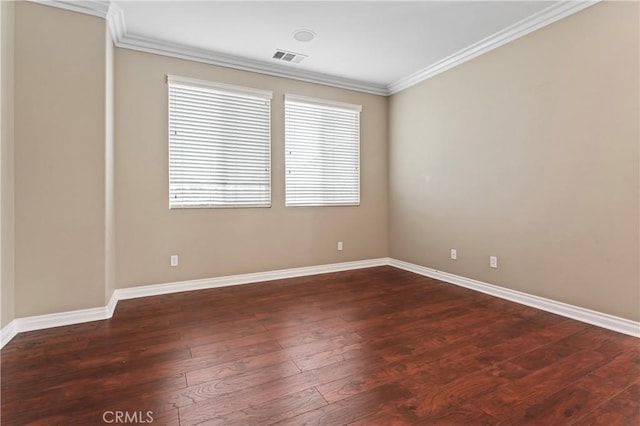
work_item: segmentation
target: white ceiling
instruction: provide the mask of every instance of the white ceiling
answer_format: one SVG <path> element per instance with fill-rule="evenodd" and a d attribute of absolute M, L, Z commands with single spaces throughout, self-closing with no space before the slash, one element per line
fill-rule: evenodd
<path fill-rule="evenodd" d="M 179 52 L 182 48 L 198 54 L 194 56 L 219 59 L 222 64 L 242 64 L 239 68 L 261 70 L 278 75 L 296 75 L 311 81 L 341 81 L 342 86 L 361 86 L 366 91 L 385 93 L 404 79 L 434 67 L 463 52 L 478 50 L 474 56 L 515 38 L 510 33 L 520 36 L 569 14 L 566 10 L 579 10 L 585 6 L 576 7 L 580 2 L 532 1 L 299 1 L 111 1 L 121 9 L 120 17 L 123 34 L 121 43 L 125 47 L 138 48 L 158 44 L 164 51 Z M 275 60 L 271 57 L 277 48 L 308 55 L 301 63 L 295 64 Z M 294 40 L 293 33 L 299 29 L 310 29 L 316 33 L 315 39 L 305 43 Z"/>

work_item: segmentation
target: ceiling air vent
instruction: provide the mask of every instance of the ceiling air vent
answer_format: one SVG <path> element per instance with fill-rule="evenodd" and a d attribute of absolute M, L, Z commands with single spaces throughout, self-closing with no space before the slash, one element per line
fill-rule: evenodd
<path fill-rule="evenodd" d="M 300 54 L 279 49 L 277 49 L 272 57 L 274 59 L 292 63 L 299 63 L 308 56 Z"/>

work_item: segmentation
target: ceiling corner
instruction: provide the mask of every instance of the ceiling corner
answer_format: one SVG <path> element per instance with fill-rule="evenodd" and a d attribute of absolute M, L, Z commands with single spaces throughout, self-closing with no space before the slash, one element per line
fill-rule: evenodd
<path fill-rule="evenodd" d="M 418 71 L 396 81 L 387 86 L 388 95 L 392 95 L 437 75 L 481 55 L 548 25 L 600 2 L 601 0 L 580 0 L 576 1 L 562 1 L 548 7 L 535 14 L 528 17 L 469 46 Z"/>

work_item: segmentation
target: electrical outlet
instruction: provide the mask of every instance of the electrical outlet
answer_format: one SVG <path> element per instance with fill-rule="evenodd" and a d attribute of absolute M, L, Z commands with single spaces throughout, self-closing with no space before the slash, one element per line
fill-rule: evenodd
<path fill-rule="evenodd" d="M 493 268 L 498 268 L 497 257 L 495 256 L 490 256 L 490 267 Z"/>
<path fill-rule="evenodd" d="M 170 260 L 170 264 L 173 268 L 174 267 L 178 266 L 178 255 L 171 255 Z"/>
<path fill-rule="evenodd" d="M 452 260 L 456 260 L 457 258 L 457 250 L 455 249 L 451 249 L 451 253 L 450 255 Z"/>
<path fill-rule="evenodd" d="M 338 241 L 337 244 L 337 249 L 338 251 L 342 251 L 343 249 L 343 243 L 342 241 Z"/>

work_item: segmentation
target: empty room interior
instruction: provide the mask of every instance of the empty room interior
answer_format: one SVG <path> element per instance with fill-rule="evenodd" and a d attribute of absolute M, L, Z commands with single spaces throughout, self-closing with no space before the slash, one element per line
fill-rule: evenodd
<path fill-rule="evenodd" d="M 5 425 L 88 425 L 111 424 L 197 425 L 639 425 L 640 414 L 640 3 L 631 1 L 122 1 L 1 1 L 1 223 L 0 421 Z"/>

